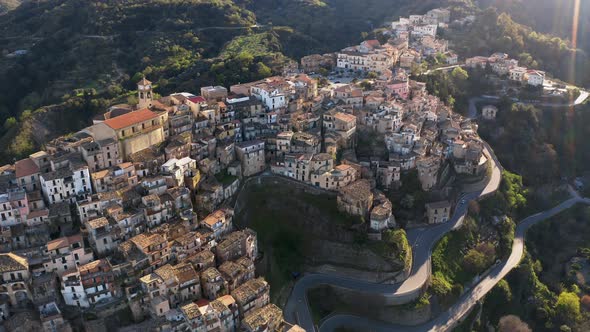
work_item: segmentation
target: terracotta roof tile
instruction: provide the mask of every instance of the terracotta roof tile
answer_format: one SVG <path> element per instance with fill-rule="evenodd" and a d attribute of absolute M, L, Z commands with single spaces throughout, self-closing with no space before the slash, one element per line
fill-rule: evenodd
<path fill-rule="evenodd" d="M 117 130 L 124 128 L 158 117 L 158 114 L 146 108 L 140 110 L 129 113 L 110 119 L 104 121 L 104 123 L 113 129 Z"/>
<path fill-rule="evenodd" d="M 27 259 L 23 257 L 17 255 L 13 253 L 8 253 L 6 254 L 0 254 L 0 272 L 9 272 L 23 270 L 28 270 L 29 265 Z"/>
<path fill-rule="evenodd" d="M 16 173 L 16 177 L 18 178 L 31 175 L 37 173 L 39 173 L 39 168 L 31 158 L 28 158 L 17 161 L 15 164 Z"/>
<path fill-rule="evenodd" d="M 72 244 L 78 242 L 82 242 L 82 236 L 81 234 L 78 234 L 67 237 L 64 237 L 51 241 L 47 243 L 47 249 L 48 251 L 55 250 L 55 249 L 67 247 Z"/>

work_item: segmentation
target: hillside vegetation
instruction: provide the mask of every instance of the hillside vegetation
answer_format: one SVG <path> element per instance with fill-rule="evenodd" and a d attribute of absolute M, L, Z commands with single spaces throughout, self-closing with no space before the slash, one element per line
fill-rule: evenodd
<path fill-rule="evenodd" d="M 504 52 L 519 60 L 520 64 L 527 67 L 545 70 L 551 75 L 566 81 L 582 85 L 590 84 L 590 77 L 578 74 L 590 70 L 590 59 L 586 53 L 572 47 L 569 41 L 553 36 L 539 33 L 527 26 L 515 22 L 509 14 L 497 11 L 490 7 L 476 16 L 476 22 L 468 27 L 454 30 L 444 36 L 450 40 L 454 49 L 464 56 L 489 55 L 495 52 Z"/>
<path fill-rule="evenodd" d="M 577 47 L 584 49 L 586 52 L 590 51 L 590 2 L 586 1 L 570 0 L 537 0 L 533 1 L 527 0 L 480 0 L 479 2 L 482 7 L 492 6 L 503 12 L 509 13 L 515 21 L 528 26 L 539 32 L 550 34 L 572 41 L 574 34 L 577 36 Z M 576 18 L 575 12 L 579 13 Z"/>

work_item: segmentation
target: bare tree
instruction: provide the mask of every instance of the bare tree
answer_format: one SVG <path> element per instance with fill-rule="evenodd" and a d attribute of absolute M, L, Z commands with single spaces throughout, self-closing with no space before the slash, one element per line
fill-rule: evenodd
<path fill-rule="evenodd" d="M 528 325 L 524 322 L 517 316 L 513 315 L 508 315 L 500 318 L 499 323 L 499 332 L 532 332 Z"/>

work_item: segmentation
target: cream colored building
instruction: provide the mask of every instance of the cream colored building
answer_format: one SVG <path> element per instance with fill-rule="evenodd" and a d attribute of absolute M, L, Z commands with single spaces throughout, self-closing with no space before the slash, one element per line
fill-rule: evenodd
<path fill-rule="evenodd" d="M 447 222 L 450 218 L 451 212 L 451 203 L 448 201 L 440 201 L 438 202 L 429 203 L 425 205 L 426 209 L 426 214 L 427 220 L 429 224 L 434 224 Z"/>
<path fill-rule="evenodd" d="M 0 272 L 2 276 L 2 282 L 0 286 L 0 296 L 6 299 L 13 306 L 19 306 L 27 304 L 32 298 L 30 290 L 30 284 L 31 276 L 29 270 L 29 265 L 27 259 L 12 253 L 8 253 L 6 254 L 0 254 Z"/>
<path fill-rule="evenodd" d="M 337 200 L 337 204 L 338 210 L 354 216 L 367 217 L 373 204 L 374 194 L 373 196 L 371 185 L 369 181 L 365 179 L 361 179 L 345 187 L 340 188 Z"/>
<path fill-rule="evenodd" d="M 84 129 L 97 140 L 115 139 L 119 144 L 119 150 L 123 158 L 127 159 L 130 155 L 165 141 L 165 135 L 163 127 L 167 120 L 167 114 L 154 112 L 146 108 L 139 110 L 106 120 L 102 122 Z"/>
<path fill-rule="evenodd" d="M 265 154 L 265 145 L 264 141 L 256 141 L 250 141 L 237 144 L 235 148 L 237 158 L 241 163 L 243 176 L 248 177 L 261 172 L 265 169 L 266 165 Z"/>
<path fill-rule="evenodd" d="M 498 111 L 497 107 L 496 107 L 492 105 L 487 105 L 482 108 L 482 117 L 487 120 L 494 120 L 496 117 Z"/>
<path fill-rule="evenodd" d="M 315 172 L 311 174 L 311 183 L 316 186 L 328 190 L 337 190 L 348 185 L 357 179 L 357 172 L 352 166 L 343 164 L 337 166 L 333 169 L 323 172 Z"/>

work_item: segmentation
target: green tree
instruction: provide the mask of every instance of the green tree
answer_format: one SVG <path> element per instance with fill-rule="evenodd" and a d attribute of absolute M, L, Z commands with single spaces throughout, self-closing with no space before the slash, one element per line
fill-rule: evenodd
<path fill-rule="evenodd" d="M 372 71 L 367 74 L 367 78 L 372 79 L 374 79 L 378 77 L 377 73 Z"/>
<path fill-rule="evenodd" d="M 468 72 L 464 69 L 460 67 L 455 67 L 451 73 L 451 76 L 454 80 L 459 81 L 466 81 L 469 77 L 469 76 Z"/>
<path fill-rule="evenodd" d="M 522 180 L 522 176 L 507 171 L 503 171 L 502 174 L 501 190 L 508 205 L 508 209 L 512 212 L 516 212 L 520 209 L 526 206 L 527 202 L 527 198 L 528 190 L 524 188 Z"/>
<path fill-rule="evenodd" d="M 486 297 L 486 305 L 489 305 L 491 317 L 497 317 L 506 313 L 509 312 L 508 304 L 511 303 L 513 298 L 512 291 L 508 282 L 504 279 L 501 279 L 494 287 Z"/>
<path fill-rule="evenodd" d="M 129 105 L 133 106 L 138 104 L 138 100 L 137 96 L 133 95 L 129 95 L 131 96 L 128 96 L 126 101 Z"/>
<path fill-rule="evenodd" d="M 577 321 L 580 317 L 580 300 L 577 295 L 573 292 L 562 292 L 559 296 L 555 307 L 556 313 L 559 319 L 560 319 L 564 322 L 572 323 Z"/>
<path fill-rule="evenodd" d="M 405 267 L 407 268 L 411 267 L 412 255 L 411 249 L 409 244 L 405 230 L 401 229 L 395 230 L 388 230 L 382 233 L 382 240 L 386 245 L 390 247 L 388 254 L 391 259 L 395 259 L 404 262 Z"/>
<path fill-rule="evenodd" d="M 452 290 L 452 284 L 446 279 L 442 273 L 438 272 L 437 272 L 433 275 L 430 287 L 434 293 L 435 294 L 442 297 L 446 296 L 450 294 Z"/>
<path fill-rule="evenodd" d="M 480 252 L 475 249 L 470 249 L 465 256 L 463 261 L 463 265 L 466 270 L 472 273 L 476 273 L 477 274 L 481 272 L 485 269 L 486 265 L 486 258 L 484 254 Z"/>
<path fill-rule="evenodd" d="M 499 225 L 499 229 L 500 237 L 498 247 L 500 257 L 504 258 L 509 256 L 511 252 L 514 239 L 515 235 L 515 229 L 516 225 L 511 218 L 505 218 Z"/>
<path fill-rule="evenodd" d="M 15 117 L 10 117 L 5 120 L 4 127 L 5 130 L 9 130 L 9 129 L 14 127 L 17 123 L 17 121 Z"/>
<path fill-rule="evenodd" d="M 272 70 L 262 62 L 258 62 L 257 65 L 257 76 L 258 74 L 259 78 L 263 78 L 268 77 L 272 75 Z"/>

